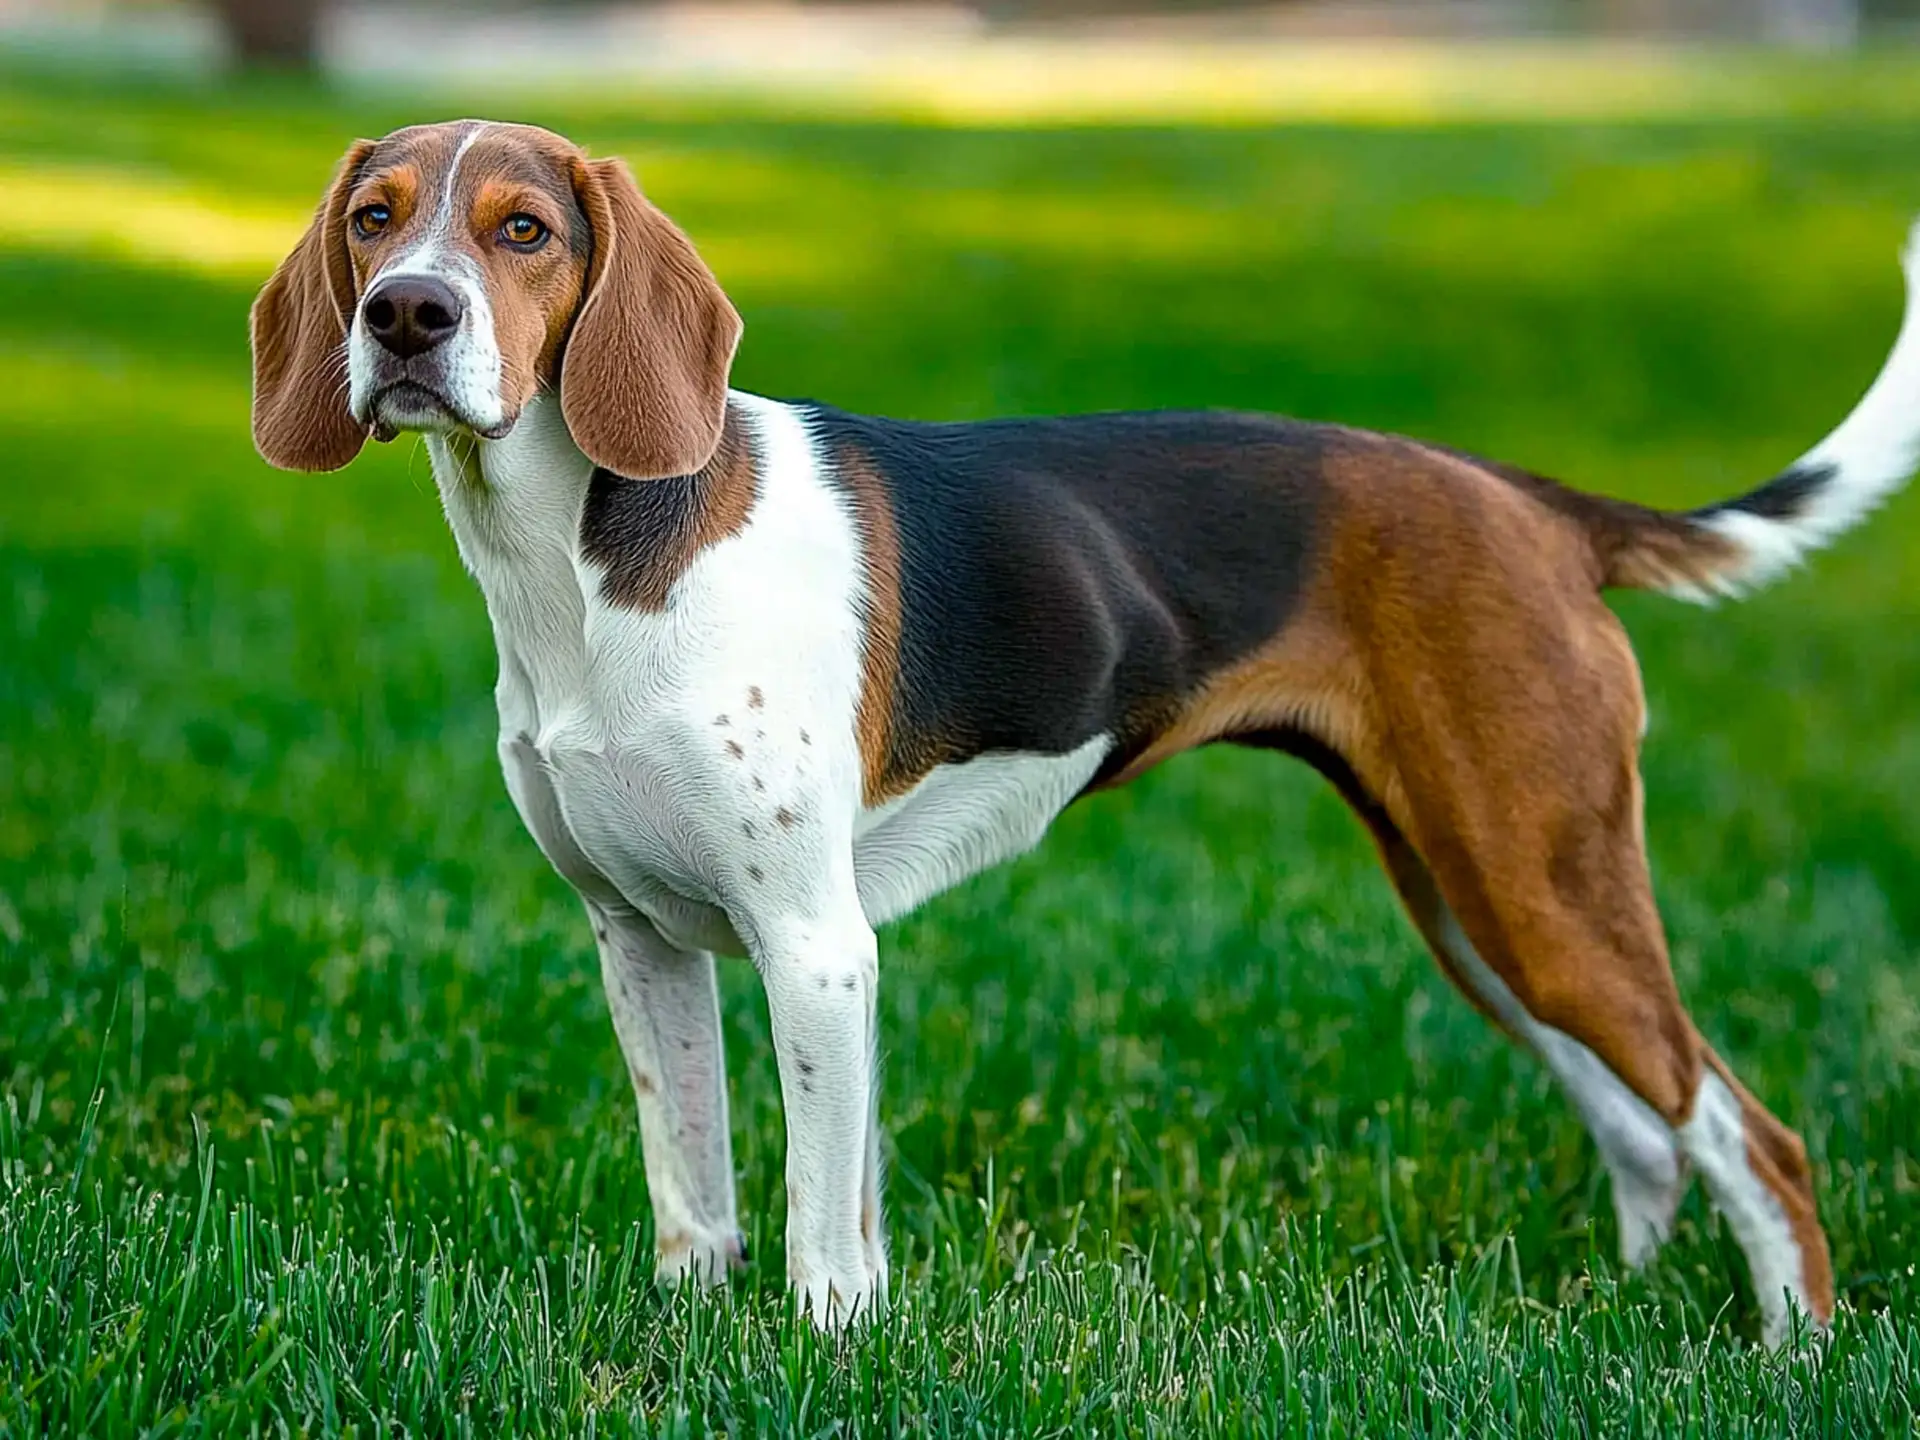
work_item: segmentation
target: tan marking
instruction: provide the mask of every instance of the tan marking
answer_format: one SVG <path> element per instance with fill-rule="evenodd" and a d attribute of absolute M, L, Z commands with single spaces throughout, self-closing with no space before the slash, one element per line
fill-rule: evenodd
<path fill-rule="evenodd" d="M 444 217 L 448 228 L 438 241 L 476 267 L 481 275 L 502 360 L 501 401 L 507 415 L 516 416 L 535 391 L 556 381 L 559 349 L 584 289 L 587 254 L 578 205 L 562 206 L 553 195 L 566 196 L 576 147 L 533 127 L 462 122 L 396 133 L 381 144 L 394 158 L 392 168 L 371 177 L 381 187 L 403 181 L 409 172 L 422 178 L 409 215 L 374 252 L 375 267 L 415 249 Z M 500 243 L 498 222 L 519 209 L 534 213 L 553 233 L 541 251 L 526 255 Z M 532 183 L 521 176 L 544 176 L 545 185 Z"/>
<path fill-rule="evenodd" d="M 905 793 L 921 778 L 921 774 L 895 773 L 890 754 L 894 692 L 897 681 L 901 636 L 901 560 L 896 522 L 882 481 L 863 452 L 844 446 L 837 457 L 840 475 L 851 491 L 860 540 L 864 584 L 862 685 L 854 724 L 862 761 L 864 802 L 871 806 Z M 810 743 L 803 731 L 802 743 Z"/>
<path fill-rule="evenodd" d="M 502 360 L 502 404 L 515 415 L 536 392 L 558 383 L 562 348 L 585 294 L 591 246 L 578 200 L 572 198 L 572 168 L 580 152 L 566 141 L 530 126 L 488 126 L 460 161 L 456 207 L 460 220 L 457 244 L 481 267 Z M 546 225 L 551 235 L 541 248 L 529 254 L 509 246 L 499 236 L 500 223 L 514 213 L 529 213 Z"/>
<path fill-rule="evenodd" d="M 389 225 L 374 238 L 347 237 L 362 294 L 387 265 L 419 248 L 439 217 L 460 144 L 472 130 L 471 122 L 450 123 L 406 128 L 390 134 L 373 146 L 348 206 L 352 211 L 373 203 L 385 203 L 394 212 Z"/>
<path fill-rule="evenodd" d="M 393 256 L 405 252 L 416 233 L 422 175 L 417 163 L 403 162 L 365 176 L 345 203 L 349 217 L 368 205 L 383 204 L 392 212 L 389 224 L 376 238 L 366 239 L 349 229 L 346 242 L 359 294 L 364 292 L 371 277 Z"/>
<path fill-rule="evenodd" d="M 482 169 L 470 207 L 471 227 L 476 234 L 493 232 L 509 217 L 518 214 L 530 214 L 565 242 L 571 217 L 554 200 L 550 194 L 520 181 L 510 181 L 484 171 L 484 158 L 476 165 L 470 155 L 466 170 Z M 565 164 L 565 155 L 555 152 L 556 169 Z"/>

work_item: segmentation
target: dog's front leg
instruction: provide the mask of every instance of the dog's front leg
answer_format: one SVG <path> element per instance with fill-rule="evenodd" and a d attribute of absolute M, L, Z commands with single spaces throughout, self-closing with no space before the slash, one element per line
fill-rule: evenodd
<path fill-rule="evenodd" d="M 874 1065 L 877 952 L 875 938 L 856 901 L 849 898 L 831 919 L 785 921 L 767 935 L 755 954 L 766 988 L 787 1124 L 788 1269 L 797 1299 L 816 1324 L 830 1331 L 871 1316 L 886 1297 L 887 1269 L 880 1208 Z"/>
<path fill-rule="evenodd" d="M 599 945 L 609 1008 L 636 1094 L 647 1180 L 655 1218 L 658 1280 L 669 1285 L 688 1277 L 705 1284 L 719 1283 L 745 1257 L 738 1227 L 729 1127 L 727 1080 L 713 957 L 708 953 L 683 951 L 669 944 L 651 923 L 627 908 L 587 902 Z"/>

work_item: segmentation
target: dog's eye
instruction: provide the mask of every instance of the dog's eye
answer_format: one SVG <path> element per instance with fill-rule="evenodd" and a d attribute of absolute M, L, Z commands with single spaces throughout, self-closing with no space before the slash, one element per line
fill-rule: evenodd
<path fill-rule="evenodd" d="M 371 238 L 382 232 L 391 221 L 391 210 L 385 205 L 374 204 L 363 207 L 353 215 L 353 223 L 356 231 L 362 238 Z"/>
<path fill-rule="evenodd" d="M 549 229 L 532 215 L 516 214 L 507 218 L 500 227 L 500 235 L 503 241 L 516 248 L 529 251 L 539 248 L 549 236 Z"/>

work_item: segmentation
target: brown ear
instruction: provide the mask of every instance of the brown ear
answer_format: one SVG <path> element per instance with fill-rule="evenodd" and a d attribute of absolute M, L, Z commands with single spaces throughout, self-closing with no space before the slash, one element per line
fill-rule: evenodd
<path fill-rule="evenodd" d="M 575 442 L 592 462 L 629 479 L 653 479 L 695 474 L 709 462 L 721 438 L 730 365 L 743 327 L 738 315 L 686 236 L 641 194 L 630 172 L 620 160 L 574 161 L 574 186 L 592 230 L 593 249 L 582 302 L 561 363 L 562 412 Z"/>
<path fill-rule="evenodd" d="M 307 232 L 263 288 L 252 309 L 250 327 L 253 364 L 252 426 L 255 443 L 263 457 L 278 468 L 306 471 L 337 470 L 354 459 L 367 437 L 367 428 L 353 420 L 347 408 L 346 336 L 355 300 L 353 277 L 345 243 L 346 201 L 374 142 L 361 140 L 348 150 Z"/>

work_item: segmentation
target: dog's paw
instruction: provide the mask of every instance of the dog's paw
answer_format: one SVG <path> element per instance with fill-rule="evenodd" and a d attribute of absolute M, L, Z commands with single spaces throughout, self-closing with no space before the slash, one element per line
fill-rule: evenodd
<path fill-rule="evenodd" d="M 870 1257 L 864 1257 L 858 1266 L 840 1270 L 828 1267 L 816 1268 L 797 1263 L 789 1266 L 794 1300 L 817 1328 L 826 1333 L 835 1334 L 861 1327 L 878 1316 L 886 1305 L 888 1280 L 884 1259 L 877 1266 Z"/>
<path fill-rule="evenodd" d="M 676 1287 L 689 1280 L 704 1289 L 724 1284 L 733 1271 L 746 1268 L 745 1239 L 736 1231 L 717 1231 L 709 1234 L 692 1231 L 677 1231 L 660 1235 L 656 1245 L 656 1283 L 663 1287 Z"/>

